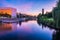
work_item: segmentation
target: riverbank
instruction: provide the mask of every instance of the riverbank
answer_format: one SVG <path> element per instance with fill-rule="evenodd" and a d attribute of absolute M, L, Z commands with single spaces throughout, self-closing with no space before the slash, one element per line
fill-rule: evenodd
<path fill-rule="evenodd" d="M 60 28 L 58 27 L 56 27 L 55 23 L 53 19 L 54 18 L 52 18 L 40 17 L 41 18 L 37 18 L 38 23 L 44 25 L 44 26 L 48 26 L 48 27 L 56 30 L 60 30 Z"/>

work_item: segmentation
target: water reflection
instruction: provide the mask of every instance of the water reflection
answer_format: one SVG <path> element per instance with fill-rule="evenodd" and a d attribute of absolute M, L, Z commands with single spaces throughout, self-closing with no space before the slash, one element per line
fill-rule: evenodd
<path fill-rule="evenodd" d="M 11 33 L 16 30 L 17 30 L 17 24 L 15 23 L 0 23 L 0 36 L 5 35 L 9 33 Z"/>
<path fill-rule="evenodd" d="M 37 19 L 37 23 L 40 27 L 42 24 L 42 29 L 47 27 L 49 26 L 44 25 L 39 21 Z M 51 28 L 50 28 L 48 29 L 53 29 Z"/>
<path fill-rule="evenodd" d="M 52 28 L 43 24 L 42 25 L 42 30 L 45 26 L 45 29 L 47 27 L 52 30 L 53 29 L 56 31 L 53 31 L 52 36 L 52 40 L 60 40 L 60 30 L 56 30 L 55 28 Z M 41 25 L 41 22 L 37 21 L 38 24 Z"/>
<path fill-rule="evenodd" d="M 19 39 L 27 40 L 31 39 L 32 40 L 52 40 L 52 35 L 54 30 L 55 31 L 54 29 L 50 29 L 50 28 L 46 26 L 45 28 L 45 26 L 40 24 L 41 25 L 38 24 L 36 20 L 31 20 L 27 21 L 20 22 L 21 24 L 20 26 L 18 23 L 18 29 L 19 33 L 18 31 Z"/>
<path fill-rule="evenodd" d="M 0 36 L 1 36 L 1 34 L 4 34 L 4 38 L 7 38 L 8 37 L 9 38 L 10 37 L 14 39 L 18 37 L 19 40 L 52 40 L 52 35 L 55 30 L 54 29 L 51 29 L 49 27 L 46 26 L 46 27 L 40 24 L 40 25 L 37 23 L 37 20 L 28 20 L 28 21 L 21 21 L 17 23 L 3 23 L 0 25 Z M 8 34 L 8 36 L 5 35 Z M 1 33 L 1 32 L 3 32 Z M 10 36 L 8 37 L 8 36 Z M 2 30 L 3 30 L 3 31 Z M 13 35 L 13 36 L 12 35 Z"/>
<path fill-rule="evenodd" d="M 8 23 L 2 23 L 4 24 L 0 24 L 0 31 L 11 30 L 12 30 L 12 24 Z"/>
<path fill-rule="evenodd" d="M 52 40 L 60 40 L 60 31 L 57 31 L 53 33 L 53 37 Z"/>
<path fill-rule="evenodd" d="M 37 21 L 35 20 L 23 20 L 25 21 L 20 21 L 18 22 L 21 27 L 21 25 L 23 22 L 33 21 Z"/>

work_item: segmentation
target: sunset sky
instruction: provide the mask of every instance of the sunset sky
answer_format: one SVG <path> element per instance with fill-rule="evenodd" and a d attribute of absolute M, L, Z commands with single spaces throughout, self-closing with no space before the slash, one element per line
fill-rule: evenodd
<path fill-rule="evenodd" d="M 52 10 L 52 8 L 56 6 L 57 0 L 0 0 L 0 7 L 10 7 L 18 9 L 17 10 L 17 12 L 19 12 L 27 14 L 37 15 L 37 14 L 41 13 L 42 8 L 44 8 L 45 12 L 48 11 L 48 12 Z"/>

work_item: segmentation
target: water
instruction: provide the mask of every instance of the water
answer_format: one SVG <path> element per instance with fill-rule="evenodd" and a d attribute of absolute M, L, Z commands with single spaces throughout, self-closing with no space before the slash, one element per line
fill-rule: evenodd
<path fill-rule="evenodd" d="M 0 24 L 0 39 L 3 40 L 1 39 L 8 40 L 52 40 L 53 38 L 53 34 L 57 32 L 53 29 L 48 28 L 50 27 L 48 27 L 43 26 L 42 28 L 42 24 L 40 25 L 38 24 L 36 20 L 29 20 L 31 21 L 26 21 L 19 23 L 4 23 Z"/>

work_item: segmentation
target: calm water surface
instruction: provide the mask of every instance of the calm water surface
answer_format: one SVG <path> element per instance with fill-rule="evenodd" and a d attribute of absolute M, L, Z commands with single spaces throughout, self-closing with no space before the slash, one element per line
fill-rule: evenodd
<path fill-rule="evenodd" d="M 13 40 L 52 40 L 53 36 L 53 33 L 56 31 L 54 29 L 50 29 L 50 28 L 43 26 L 42 28 L 42 25 L 39 25 L 36 20 L 30 20 L 32 21 L 28 21 L 19 23 L 4 23 L 0 24 L 0 38 L 1 40 L 4 39 L 10 40 L 8 39 Z"/>

